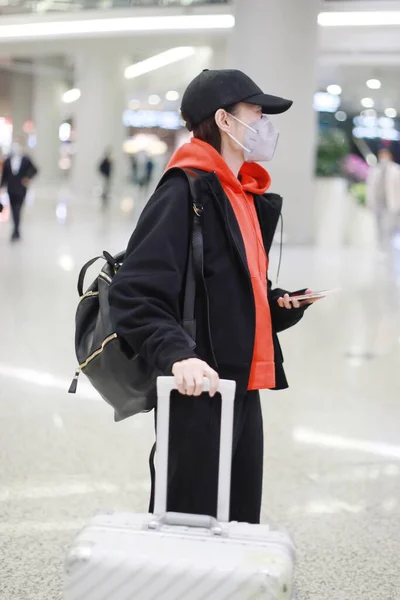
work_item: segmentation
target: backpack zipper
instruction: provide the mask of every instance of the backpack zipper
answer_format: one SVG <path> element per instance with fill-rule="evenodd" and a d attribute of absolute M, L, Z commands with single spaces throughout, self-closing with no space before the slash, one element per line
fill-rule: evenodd
<path fill-rule="evenodd" d="M 99 296 L 99 292 L 98 292 L 88 291 L 90 292 L 86 292 L 82 297 L 81 295 L 79 302 L 81 302 L 85 299 L 89 297 L 94 297 Z"/>
<path fill-rule="evenodd" d="M 68 393 L 74 394 L 77 390 L 77 386 L 79 377 L 81 371 L 89 365 L 91 361 L 102 353 L 106 345 L 110 342 L 118 337 L 116 333 L 113 333 L 104 340 L 100 348 L 93 352 L 84 362 L 79 365 L 77 371 L 76 369 L 75 375 L 71 383 Z"/>

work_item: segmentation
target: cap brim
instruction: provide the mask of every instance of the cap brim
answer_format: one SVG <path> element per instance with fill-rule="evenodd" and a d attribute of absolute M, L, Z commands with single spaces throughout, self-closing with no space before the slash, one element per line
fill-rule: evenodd
<path fill-rule="evenodd" d="M 243 101 L 250 104 L 259 105 L 262 107 L 264 114 L 280 114 L 285 112 L 290 109 L 294 102 L 280 97 L 264 94 L 258 94 Z"/>

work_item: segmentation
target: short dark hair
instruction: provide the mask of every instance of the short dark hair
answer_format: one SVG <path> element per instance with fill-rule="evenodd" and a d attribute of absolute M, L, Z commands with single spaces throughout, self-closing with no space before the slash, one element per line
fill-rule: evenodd
<path fill-rule="evenodd" d="M 221 154 L 222 148 L 222 140 L 220 130 L 215 121 L 215 115 L 213 115 L 201 123 L 193 128 L 193 136 L 198 139 L 210 144 L 217 152 Z M 234 104 L 223 108 L 229 113 L 235 114 L 238 108 L 238 104 Z M 185 115 L 182 115 L 186 122 Z M 190 123 L 188 123 L 189 129 L 190 127 Z"/>

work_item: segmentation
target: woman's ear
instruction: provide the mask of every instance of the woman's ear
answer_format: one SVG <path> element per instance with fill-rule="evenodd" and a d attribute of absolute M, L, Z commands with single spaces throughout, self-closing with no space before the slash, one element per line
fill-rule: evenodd
<path fill-rule="evenodd" d="M 228 114 L 224 109 L 220 109 L 216 112 L 215 117 L 215 121 L 220 130 L 221 130 L 225 132 L 229 131 L 230 127 L 230 123 L 228 119 Z"/>

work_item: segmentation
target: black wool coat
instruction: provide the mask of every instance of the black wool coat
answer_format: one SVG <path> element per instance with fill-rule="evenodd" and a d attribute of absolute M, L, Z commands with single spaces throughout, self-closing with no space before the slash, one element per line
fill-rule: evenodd
<path fill-rule="evenodd" d="M 187 180 L 179 170 L 172 169 L 147 204 L 131 237 L 124 262 L 111 284 L 109 297 L 112 322 L 116 332 L 130 350 L 138 353 L 152 366 L 169 376 L 175 362 L 194 357 L 201 358 L 218 371 L 220 377 L 236 381 L 238 394 L 247 391 L 253 354 L 255 334 L 255 304 L 243 239 L 232 207 L 215 173 L 208 173 L 201 176 L 197 201 L 203 205 L 204 275 L 206 290 L 198 290 L 196 302 L 197 344 L 190 339 L 181 325 L 182 304 L 192 220 L 192 200 Z M 269 280 L 265 292 L 268 296 L 271 310 L 276 374 L 276 390 L 288 387 L 283 365 L 283 357 L 277 334 L 294 325 L 303 317 L 305 308 L 287 310 L 278 306 L 277 299 L 285 294 L 285 290 L 272 288 Z M 274 193 L 254 197 L 267 255 L 270 250 L 282 208 L 282 198 Z"/>
<path fill-rule="evenodd" d="M 22 156 L 20 168 L 18 173 L 14 174 L 11 165 L 11 158 L 7 158 L 4 163 L 0 187 L 6 187 L 11 200 L 12 197 L 24 198 L 27 190 L 23 183 L 23 179 L 32 179 L 37 175 L 38 171 L 36 167 L 28 156 Z"/>

